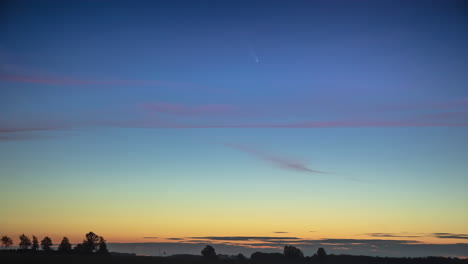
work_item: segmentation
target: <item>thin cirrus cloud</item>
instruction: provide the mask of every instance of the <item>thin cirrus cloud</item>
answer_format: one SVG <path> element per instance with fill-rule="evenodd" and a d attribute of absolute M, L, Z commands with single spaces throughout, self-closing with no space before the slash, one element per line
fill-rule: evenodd
<path fill-rule="evenodd" d="M 373 121 L 328 121 L 320 122 L 313 121 L 309 122 L 287 123 L 255 123 L 233 124 L 181 124 L 174 128 L 323 128 L 356 127 L 461 127 L 468 126 L 468 122 L 441 122 L 429 121 L 425 122 L 409 121 L 394 121 L 377 120 Z"/>
<path fill-rule="evenodd" d="M 111 115 L 112 110 L 107 118 L 84 115 L 79 121 L 62 115 L 62 120 L 46 121 L 48 117 L 41 120 L 32 120 L 28 123 L 27 118 L 14 118 L 10 117 L 8 122 L 0 120 L 0 133 L 7 134 L 53 130 L 63 130 L 94 126 L 111 127 L 169 129 L 223 128 L 227 129 L 240 128 L 263 128 L 304 129 L 337 128 L 394 127 L 468 127 L 468 111 L 460 110 L 448 112 L 442 111 L 433 111 L 404 119 L 398 119 L 381 116 L 370 120 L 365 120 L 356 118 L 351 120 L 333 120 L 286 122 L 280 120 L 266 122 L 261 119 L 246 121 L 240 120 L 234 121 L 231 117 L 243 117 L 255 113 L 255 109 L 243 108 L 237 105 L 225 104 L 208 104 L 190 105 L 156 102 L 137 105 L 136 109 L 129 111 L 130 116 L 125 120 L 119 120 L 118 115 Z M 300 162 L 276 156 L 244 146 L 231 146 L 261 158 L 283 168 L 312 173 L 317 171 L 309 168 Z M 450 102 L 444 102 L 429 104 L 440 107 L 453 106 L 465 106 L 468 99 L 461 99 Z M 11 140 L 31 139 L 35 137 L 31 136 L 3 136 L 0 140 L 6 141 Z M 70 82 L 73 83 L 84 84 L 94 83 L 91 81 Z M 197 117 L 196 121 L 191 117 Z M 145 118 L 141 118 L 142 114 Z"/>
<path fill-rule="evenodd" d="M 399 237 L 397 238 L 404 237 L 424 237 L 421 235 L 417 235 L 401 233 L 397 234 L 393 233 L 366 233 L 365 235 L 371 236 L 374 237 Z"/>
<path fill-rule="evenodd" d="M 51 138 L 50 136 L 33 134 L 24 134 L 20 133 L 22 134 L 0 134 L 0 141 L 20 141 L 29 140 L 46 139 Z"/>
<path fill-rule="evenodd" d="M 310 173 L 324 173 L 324 172 L 309 168 L 307 165 L 299 161 L 277 156 L 257 149 L 249 146 L 238 144 L 228 143 L 223 144 L 228 147 L 232 148 L 248 153 L 257 157 L 261 159 L 269 162 L 275 166 L 285 169 L 301 172 Z"/>
<path fill-rule="evenodd" d="M 23 138 L 24 139 L 32 139 L 36 137 L 40 138 L 43 136 L 32 133 L 34 132 L 63 130 L 75 128 L 84 125 L 82 124 L 72 124 L 64 122 L 57 122 L 59 121 L 51 122 L 35 122 L 35 124 L 26 125 L 22 124 L 16 124 L 13 122 L 6 122 L 0 120 L 0 132 L 6 139 L 9 135 L 12 139 L 14 138 L 19 139 Z"/>
<path fill-rule="evenodd" d="M 0 82 L 15 83 L 24 83 L 40 85 L 51 85 L 74 86 L 101 85 L 117 86 L 122 85 L 153 85 L 176 86 L 192 86 L 191 84 L 174 82 L 169 82 L 158 80 L 121 80 L 117 79 L 111 80 L 107 79 L 101 80 L 90 79 L 72 78 L 73 77 L 47 73 L 41 69 L 36 69 L 27 67 L 13 63 L 0 63 Z"/>
<path fill-rule="evenodd" d="M 370 127 L 463 127 L 468 126 L 468 122 L 420 122 L 398 121 L 336 121 L 318 122 L 313 121 L 309 122 L 287 123 L 252 123 L 230 124 L 223 123 L 218 124 L 200 123 L 196 124 L 182 123 L 172 123 L 167 125 L 161 124 L 144 123 L 140 124 L 147 128 L 151 127 L 156 128 L 178 128 L 182 129 L 195 128 L 289 128 L 293 129 L 322 128 L 350 128 L 354 127 L 356 128 L 363 127 L 361 128 Z M 137 123 L 135 127 L 139 127 Z"/>
<path fill-rule="evenodd" d="M 208 128 L 285 128 L 298 129 L 331 128 L 350 128 L 354 127 L 358 128 L 373 127 L 464 127 L 468 126 L 468 122 L 411 122 L 397 121 L 393 122 L 385 121 L 368 121 L 364 122 L 358 121 L 339 121 L 317 122 L 283 123 L 260 123 L 238 124 L 217 124 L 199 123 L 161 122 L 161 120 L 155 120 L 133 121 L 110 121 L 76 122 L 75 124 L 71 121 L 65 125 L 58 122 L 52 125 L 24 126 L 7 125 L 3 124 L 0 128 L 0 133 L 12 133 L 30 131 L 61 130 L 85 126 L 102 126 L 115 127 L 138 128 L 171 129 L 185 129 Z M 287 161 L 282 162 L 278 160 L 278 163 L 282 163 L 291 168 L 297 167 L 297 169 L 304 170 L 299 164 L 295 164 Z M 272 161 L 276 158 L 266 158 Z"/>
<path fill-rule="evenodd" d="M 230 237 L 216 236 L 210 236 L 206 237 L 191 237 L 191 239 L 201 239 L 212 240 L 231 241 L 242 241 L 257 240 L 264 241 L 281 239 L 282 240 L 296 240 L 301 238 L 295 237 L 267 237 L 263 236 L 259 237 L 251 236 L 253 237 L 247 236 L 234 236 Z"/>
<path fill-rule="evenodd" d="M 468 234 L 464 234 L 446 233 L 433 233 L 432 235 L 435 237 L 445 239 L 468 239 Z"/>
<path fill-rule="evenodd" d="M 98 86 L 112 87 L 115 86 L 130 86 L 134 87 L 141 86 L 153 86 L 189 89 L 197 88 L 205 91 L 209 91 L 222 94 L 228 92 L 225 89 L 217 87 L 214 88 L 188 82 L 168 80 L 140 79 L 112 79 L 106 78 L 94 79 L 78 78 L 60 74 L 52 74 L 45 70 L 26 67 L 22 65 L 17 65 L 14 63 L 0 63 L 0 83 L 21 83 L 35 85 L 51 85 L 64 87 L 71 86 L 78 86 L 82 87 L 89 86 L 93 87 Z"/>
<path fill-rule="evenodd" d="M 34 76 L 20 75 L 4 74 L 0 74 L 0 82 L 23 83 L 37 84 L 58 85 L 171 85 L 175 86 L 182 85 L 187 85 L 189 84 L 174 83 L 157 80 L 92 80 L 80 79 L 66 78 L 46 77 Z"/>
<path fill-rule="evenodd" d="M 237 106 L 226 104 L 209 104 L 193 106 L 184 105 L 180 104 L 166 103 L 154 103 L 150 104 L 146 104 L 143 106 L 146 110 L 157 113 L 180 116 L 190 116 L 217 115 L 221 115 L 233 113 L 237 110 Z"/>
<path fill-rule="evenodd" d="M 372 119 L 361 117 L 362 118 L 344 119 L 338 117 L 334 120 L 285 122 L 278 119 L 278 121 L 264 121 L 256 108 L 229 104 L 213 104 L 191 105 L 159 102 L 143 104 L 143 109 L 145 113 L 154 113 L 169 116 L 177 117 L 180 119 L 172 119 L 170 123 L 153 122 L 150 120 L 142 125 L 146 127 L 163 128 L 178 128 L 182 129 L 187 128 L 290 128 L 294 129 L 309 128 L 350 128 L 354 127 L 358 128 L 363 127 L 461 127 L 468 126 L 466 119 L 468 112 L 463 109 L 447 112 L 443 110 L 452 106 L 468 106 L 468 99 L 462 97 L 462 99 L 450 101 L 444 101 L 437 103 L 429 103 L 424 107 L 429 108 L 430 112 L 409 115 L 402 119 L 396 116 L 392 117 L 383 115 Z M 296 110 L 300 112 L 290 112 L 289 108 L 279 108 L 271 105 L 266 107 L 268 116 L 284 116 L 279 113 L 299 114 L 303 114 L 305 110 Z M 201 119 L 196 122 L 186 122 L 185 117 L 193 117 L 196 116 L 206 119 Z M 247 121 L 244 119 L 229 119 L 235 115 L 237 117 L 256 117 L 256 119 Z M 209 117 L 223 117 L 223 120 L 215 121 Z"/>
<path fill-rule="evenodd" d="M 170 129 L 185 129 L 208 128 L 260 128 L 307 129 L 330 128 L 344 128 L 387 127 L 464 127 L 468 126 L 468 121 L 453 122 L 430 120 L 421 122 L 415 121 L 335 121 L 317 122 L 313 121 L 309 122 L 289 123 L 261 123 L 237 124 L 225 123 L 211 124 L 202 122 L 196 123 L 190 123 L 173 121 L 153 120 L 135 120 L 120 121 L 118 120 L 111 121 L 107 120 L 85 121 L 72 121 L 62 122 L 58 121 L 54 123 L 23 125 L 0 123 L 0 133 L 10 133 L 29 132 L 74 129 L 80 127 L 99 126 L 114 127 L 137 128 Z M 230 146 L 252 154 L 279 166 L 288 169 L 313 173 L 321 172 L 309 168 L 300 162 L 276 156 L 243 146 L 235 145 Z M 200 108 L 198 114 L 214 111 L 213 108 Z M 185 113 L 186 109 L 184 109 L 180 114 Z M 180 111 L 176 109 L 171 111 Z"/>
<path fill-rule="evenodd" d="M 328 244 L 340 245 L 351 244 L 384 244 L 421 244 L 422 242 L 415 240 L 397 240 L 375 239 L 347 239 L 323 238 L 325 239 L 313 240 L 302 240 L 298 242 L 304 243 L 317 244 L 315 243 Z"/>
<path fill-rule="evenodd" d="M 371 236 L 374 237 L 398 237 L 396 238 L 405 237 L 425 237 L 430 236 L 443 239 L 468 239 L 468 234 L 447 233 L 440 233 L 420 234 L 400 233 L 366 233 L 365 235 Z"/>

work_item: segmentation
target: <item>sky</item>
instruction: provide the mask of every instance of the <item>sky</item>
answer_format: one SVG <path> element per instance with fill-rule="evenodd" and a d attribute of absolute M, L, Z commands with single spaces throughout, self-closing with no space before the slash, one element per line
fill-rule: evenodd
<path fill-rule="evenodd" d="M 330 253 L 390 256 L 423 256 L 432 255 L 468 257 L 468 174 L 468 4 L 464 1 L 244 1 L 24 1 L 1 1 L 0 11 L 0 235 L 9 235 L 16 243 L 20 234 L 51 236 L 56 244 L 65 235 L 78 244 L 87 232 L 92 231 L 106 238 L 112 249 L 147 254 L 199 253 L 205 244 L 213 244 L 219 253 L 280 252 L 285 243 L 295 245 L 311 256 L 321 245 Z"/>

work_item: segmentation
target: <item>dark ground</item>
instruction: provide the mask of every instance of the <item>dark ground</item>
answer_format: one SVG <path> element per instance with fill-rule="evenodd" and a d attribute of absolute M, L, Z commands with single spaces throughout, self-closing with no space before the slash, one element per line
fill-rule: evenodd
<path fill-rule="evenodd" d="M 362 256 L 338 255 L 328 255 L 325 259 L 321 260 L 313 257 L 308 257 L 297 260 L 292 260 L 284 258 L 268 257 L 264 259 L 250 260 L 252 259 L 227 259 L 225 258 L 212 260 L 206 259 L 200 256 L 183 256 L 161 257 L 122 255 L 70 255 L 48 254 L 27 254 L 0 250 L 0 264 L 7 264 L 23 263 L 32 264 L 88 264 L 145 264 L 149 263 L 158 264 L 258 264 L 355 264 L 447 264 L 468 264 L 468 260 L 466 259 L 432 257 L 424 258 L 386 258 Z"/>

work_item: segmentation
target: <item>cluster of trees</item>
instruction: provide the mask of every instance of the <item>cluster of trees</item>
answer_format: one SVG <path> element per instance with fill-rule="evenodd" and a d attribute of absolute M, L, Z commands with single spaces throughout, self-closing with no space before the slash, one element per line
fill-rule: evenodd
<path fill-rule="evenodd" d="M 277 253 L 272 253 L 270 254 L 266 253 L 256 252 L 251 255 L 251 260 L 259 262 L 273 262 L 282 260 L 299 261 L 307 259 L 308 260 L 316 260 L 321 263 L 326 260 L 327 256 L 326 252 L 323 248 L 319 248 L 317 252 L 313 256 L 309 257 L 305 257 L 302 251 L 298 248 L 287 244 L 284 248 L 283 254 Z"/>
<path fill-rule="evenodd" d="M 207 260 L 207 263 L 256 264 L 283 264 L 287 263 L 292 264 L 344 264 L 374 264 L 379 263 L 386 264 L 390 263 L 395 264 L 468 264 L 468 259 L 465 260 L 456 258 L 432 257 L 408 258 L 373 257 L 369 256 L 337 255 L 327 255 L 326 251 L 321 247 L 314 255 L 305 257 L 302 251 L 296 247 L 288 245 L 285 246 L 283 253 L 268 253 L 256 252 L 252 254 L 249 260 L 241 254 L 235 256 L 217 255 L 214 248 L 208 244 L 201 252 L 202 256 Z"/>
<path fill-rule="evenodd" d="M 210 259 L 216 259 L 217 257 L 217 255 L 214 248 L 210 245 L 208 245 L 201 251 L 201 255 L 205 258 Z"/>
<path fill-rule="evenodd" d="M 285 245 L 283 253 L 268 253 L 256 252 L 251 255 L 250 260 L 245 257 L 241 254 L 235 256 L 217 255 L 214 248 L 208 245 L 201 252 L 202 256 L 206 259 L 206 263 L 243 264 L 326 264 L 377 264 L 375 263 L 387 264 L 468 264 L 468 259 L 449 258 L 441 257 L 398 258 L 345 255 L 327 255 L 326 251 L 322 248 L 319 248 L 317 252 L 311 256 L 304 256 L 303 252 L 298 248 L 293 246 Z"/>
<path fill-rule="evenodd" d="M 287 244 L 284 248 L 283 254 L 279 253 L 266 253 L 256 252 L 251 255 L 251 261 L 268 262 L 272 262 L 284 259 L 289 260 L 300 260 L 305 258 L 303 252 L 298 248 Z M 207 259 L 216 259 L 219 255 L 216 254 L 215 249 L 211 245 L 207 245 L 201 252 L 202 256 Z M 325 260 L 327 255 L 326 251 L 323 248 L 319 248 L 316 254 L 311 257 L 321 262 Z M 241 253 L 236 257 L 239 259 L 246 259 Z"/>
<path fill-rule="evenodd" d="M 105 239 L 101 236 L 99 236 L 92 232 L 90 232 L 85 235 L 85 239 L 82 243 L 78 244 L 72 249 L 72 245 L 67 237 L 63 237 L 62 242 L 58 245 L 57 252 L 64 253 L 92 254 L 94 253 L 108 254 L 107 245 Z M 36 236 L 32 236 L 32 240 L 26 235 L 22 234 L 19 238 L 20 239 L 19 246 L 19 250 L 28 252 L 33 251 L 37 251 L 39 248 L 39 242 Z M 52 248 L 53 244 L 51 238 L 46 236 L 40 243 L 41 248 L 47 252 L 55 251 Z M 1 239 L 1 242 L 4 248 L 10 248 L 13 244 L 13 240 L 7 236 L 3 236 Z"/>

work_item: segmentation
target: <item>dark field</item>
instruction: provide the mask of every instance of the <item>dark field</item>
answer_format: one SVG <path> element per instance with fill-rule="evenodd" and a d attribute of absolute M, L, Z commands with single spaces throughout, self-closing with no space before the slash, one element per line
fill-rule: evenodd
<path fill-rule="evenodd" d="M 362 256 L 340 255 L 328 255 L 326 259 L 320 260 L 313 257 L 308 257 L 298 260 L 293 260 L 267 254 L 263 257 L 259 259 L 240 259 L 224 257 L 217 259 L 206 259 L 201 256 L 179 256 L 161 257 L 143 256 L 121 255 L 70 255 L 48 254 L 22 254 L 15 252 L 0 251 L 0 263 L 5 264 L 23 263 L 27 264 L 38 263 L 64 264 L 68 263 L 73 264 L 103 264 L 107 263 L 118 264 L 144 264 L 148 263 L 163 264 L 272 264 L 347 264 L 347 263 L 354 264 L 413 264 L 468 264 L 468 260 L 464 259 L 435 257 L 419 258 L 387 258 Z"/>

